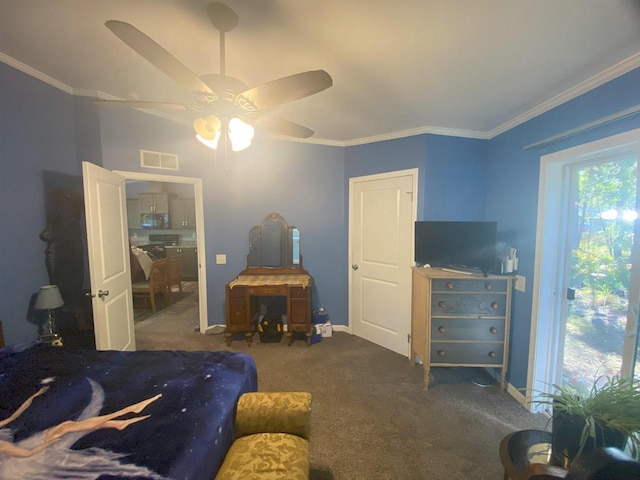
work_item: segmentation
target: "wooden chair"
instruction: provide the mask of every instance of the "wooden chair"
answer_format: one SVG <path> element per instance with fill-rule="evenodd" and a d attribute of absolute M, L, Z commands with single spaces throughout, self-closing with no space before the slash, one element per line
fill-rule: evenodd
<path fill-rule="evenodd" d="M 183 263 L 183 259 L 182 255 L 176 255 L 168 258 L 167 271 L 167 286 L 169 298 L 169 302 L 172 303 L 172 290 L 174 286 L 178 287 L 180 293 L 182 293 L 182 281 Z"/>
<path fill-rule="evenodd" d="M 136 282 L 132 284 L 132 293 L 134 296 L 149 297 L 152 310 L 154 313 L 156 310 L 156 302 L 155 298 L 157 293 L 161 293 L 164 297 L 166 305 L 169 303 L 170 294 L 168 286 L 168 259 L 159 259 L 152 262 L 149 279 L 145 281 Z"/>

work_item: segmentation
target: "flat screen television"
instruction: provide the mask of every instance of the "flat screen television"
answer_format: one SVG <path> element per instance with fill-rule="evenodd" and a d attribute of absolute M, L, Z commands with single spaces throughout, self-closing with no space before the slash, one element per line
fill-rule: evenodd
<path fill-rule="evenodd" d="M 474 269 L 478 269 L 485 275 L 495 270 L 496 259 L 497 222 L 485 221 L 416 221 L 415 226 L 415 263 L 420 266 L 428 264 L 432 267 L 440 267 Z"/>

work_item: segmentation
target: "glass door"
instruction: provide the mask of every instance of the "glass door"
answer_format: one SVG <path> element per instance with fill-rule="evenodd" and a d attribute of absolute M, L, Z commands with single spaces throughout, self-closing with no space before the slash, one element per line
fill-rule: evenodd
<path fill-rule="evenodd" d="M 636 151 L 631 151 L 586 162 L 572 163 L 566 166 L 565 173 L 568 177 L 569 195 L 568 194 L 567 237 L 564 291 L 557 294 L 563 297 L 561 318 L 560 361 L 556 378 L 588 391 L 599 376 L 623 373 L 631 376 L 635 369 L 638 306 L 637 249 L 635 244 L 638 206 L 638 172 Z"/>

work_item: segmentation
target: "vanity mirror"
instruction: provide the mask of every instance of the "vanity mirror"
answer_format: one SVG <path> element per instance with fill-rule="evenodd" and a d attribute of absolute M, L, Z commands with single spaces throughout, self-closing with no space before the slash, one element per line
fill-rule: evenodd
<path fill-rule="evenodd" d="M 301 264 L 299 251 L 300 233 L 296 227 L 288 225 L 282 216 L 276 213 L 270 213 L 263 221 L 261 225 L 256 225 L 250 230 L 249 239 L 249 250 L 247 267 L 294 267 Z"/>

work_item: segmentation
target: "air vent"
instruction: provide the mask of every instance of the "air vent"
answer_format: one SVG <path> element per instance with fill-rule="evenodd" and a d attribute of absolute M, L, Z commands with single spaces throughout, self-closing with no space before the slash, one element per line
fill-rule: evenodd
<path fill-rule="evenodd" d="M 144 150 L 140 150 L 140 162 L 142 168 L 151 168 L 178 171 L 179 167 L 178 155 L 173 154 Z"/>

